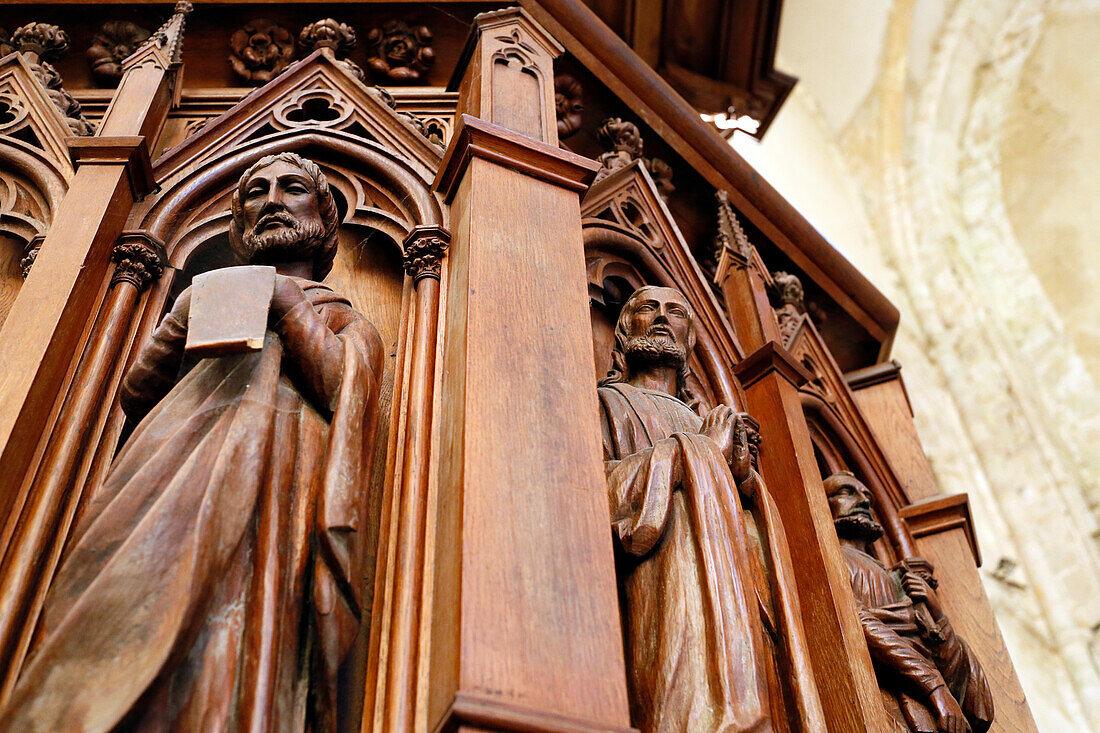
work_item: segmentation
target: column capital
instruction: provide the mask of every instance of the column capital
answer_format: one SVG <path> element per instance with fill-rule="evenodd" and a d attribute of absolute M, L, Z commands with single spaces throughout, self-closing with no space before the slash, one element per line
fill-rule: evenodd
<path fill-rule="evenodd" d="M 140 292 L 162 275 L 167 259 L 163 243 L 155 237 L 144 231 L 136 230 L 122 233 L 113 249 L 111 257 L 116 264 L 110 284 L 114 285 L 123 282 L 131 283 Z"/>
<path fill-rule="evenodd" d="M 460 116 L 433 186 L 450 203 L 472 159 L 480 158 L 579 193 L 586 191 L 591 184 L 600 166 L 597 162 L 555 146 L 551 146 L 482 119 L 465 114 Z"/>
<path fill-rule="evenodd" d="M 442 260 L 448 249 L 451 236 L 445 228 L 434 226 L 416 226 L 405 239 L 402 246 L 403 252 L 403 263 L 406 274 L 413 278 L 415 284 L 424 278 L 440 279 Z"/>

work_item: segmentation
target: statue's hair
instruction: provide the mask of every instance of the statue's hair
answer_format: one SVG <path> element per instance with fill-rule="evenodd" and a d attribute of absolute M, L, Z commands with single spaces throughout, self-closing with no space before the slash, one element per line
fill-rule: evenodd
<path fill-rule="evenodd" d="M 615 327 L 614 336 L 615 341 L 612 351 L 612 366 L 605 377 L 599 380 L 598 385 L 603 386 L 627 381 L 630 376 L 626 355 L 626 345 L 628 337 L 626 331 L 626 322 L 635 308 L 638 301 L 651 291 L 661 289 L 672 289 L 659 286 L 643 286 L 634 292 L 622 307 Z M 687 357 L 684 362 L 680 365 L 677 376 L 677 397 L 690 408 L 697 411 L 701 401 L 688 384 L 689 369 Z M 684 297 L 692 325 L 692 338 L 687 347 L 688 357 L 694 344 L 694 331 L 696 320 L 694 311 Z"/>
<path fill-rule="evenodd" d="M 263 157 L 247 169 L 241 176 L 233 193 L 231 209 L 232 219 L 229 234 L 231 248 L 237 253 L 243 249 L 244 214 L 242 202 L 246 195 L 246 187 L 249 180 L 256 172 L 277 162 L 282 162 L 295 166 L 304 172 L 313 182 L 318 201 L 319 210 L 324 226 L 324 241 L 314 257 L 314 279 L 320 281 L 328 274 L 331 269 L 336 254 L 339 225 L 339 216 L 335 200 L 326 177 L 316 163 L 293 152 L 283 152 Z"/>
<path fill-rule="evenodd" d="M 863 484 L 851 471 L 842 469 L 835 472 L 823 481 L 823 485 L 827 496 L 837 490 L 842 486 L 849 485 L 853 482 Z"/>

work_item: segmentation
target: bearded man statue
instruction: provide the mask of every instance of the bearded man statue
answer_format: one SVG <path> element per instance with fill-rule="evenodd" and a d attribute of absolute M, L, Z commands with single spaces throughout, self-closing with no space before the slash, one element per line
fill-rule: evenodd
<path fill-rule="evenodd" d="M 688 355 L 695 344 L 695 318 L 690 304 L 678 290 L 643 286 L 625 302 L 616 325 L 612 372 L 600 383 L 599 396 L 612 525 L 620 547 L 619 573 L 632 723 L 644 733 L 724 733 L 825 729 L 792 582 L 789 554 L 776 509 L 753 465 L 749 418 L 721 404 L 702 417 L 696 411 L 699 402 L 687 385 Z M 761 533 L 742 503 L 753 501 L 763 519 Z"/>
<path fill-rule="evenodd" d="M 292 153 L 264 157 L 244 173 L 233 196 L 230 244 L 243 262 L 274 266 L 274 284 L 261 351 L 185 359 L 192 288 L 183 291 L 127 373 L 121 391 L 122 407 L 137 424 L 95 497 L 47 596 L 35 650 L 0 718 L 0 729 L 15 731 L 332 731 L 336 722 L 337 672 L 356 634 L 362 611 L 362 546 L 384 350 L 375 328 L 346 300 L 319 282 L 329 272 L 336 252 L 338 217 L 333 195 L 319 167 Z M 231 320 L 233 299 L 223 304 Z"/>
<path fill-rule="evenodd" d="M 871 513 L 873 498 L 867 487 L 848 471 L 841 471 L 825 479 L 824 486 L 857 603 L 859 617 L 879 681 L 885 705 L 897 733 L 986 733 L 994 719 L 992 694 L 980 664 L 964 641 L 955 633 L 932 586 L 929 573 L 919 570 L 920 563 L 907 562 L 890 571 L 869 552 L 872 544 L 883 535 L 883 529 Z"/>

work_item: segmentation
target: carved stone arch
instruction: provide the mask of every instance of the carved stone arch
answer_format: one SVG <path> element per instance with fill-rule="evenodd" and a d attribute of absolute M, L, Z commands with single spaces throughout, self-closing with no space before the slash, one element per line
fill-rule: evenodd
<path fill-rule="evenodd" d="M 816 449 L 827 455 L 827 460 L 840 463 L 855 474 L 870 489 L 875 501 L 874 511 L 886 531 L 884 540 L 875 544 L 883 561 L 890 566 L 905 557 L 917 554 L 914 541 L 899 514 L 900 505 L 887 488 L 889 479 L 880 475 L 879 471 L 861 447 L 860 443 L 830 405 L 814 394 L 802 392 L 800 396 L 807 423 Z"/>
<path fill-rule="evenodd" d="M 657 258 L 642 239 L 632 230 L 616 223 L 595 219 L 584 219 L 582 223 L 589 288 L 594 301 L 602 305 L 598 298 L 605 296 L 605 280 L 617 278 L 629 286 L 631 292 L 644 284 L 679 288 L 675 277 L 661 260 Z M 742 409 L 745 402 L 732 371 L 733 359 L 723 359 L 718 336 L 713 333 L 704 319 L 697 319 L 697 343 L 689 364 L 693 375 L 698 378 L 706 406 L 723 403 Z M 599 334 L 600 324 L 593 322 L 598 351 L 610 350 L 607 334 Z M 684 294 L 698 314 L 703 306 L 697 303 L 689 291 Z M 596 353 L 597 367 L 608 360 L 607 354 Z M 625 292 L 623 300 L 631 294 Z"/>

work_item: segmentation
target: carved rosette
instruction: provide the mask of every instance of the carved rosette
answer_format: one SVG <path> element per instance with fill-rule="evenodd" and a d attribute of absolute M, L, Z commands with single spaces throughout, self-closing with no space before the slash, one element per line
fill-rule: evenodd
<path fill-rule="evenodd" d="M 122 62 L 136 50 L 150 35 L 150 31 L 128 21 L 109 21 L 104 23 L 93 37 L 86 54 L 92 74 L 100 84 L 112 87 L 117 86 L 123 74 Z"/>
<path fill-rule="evenodd" d="M 416 283 L 425 278 L 440 279 L 442 260 L 448 250 L 450 237 L 449 233 L 438 227 L 417 227 L 405 241 L 403 262 L 405 271 Z"/>
<path fill-rule="evenodd" d="M 292 60 L 294 48 L 293 38 L 289 30 L 273 21 L 266 19 L 254 19 L 233 33 L 230 39 L 231 53 L 228 58 L 233 70 L 243 79 L 252 84 L 259 85 L 269 81 L 284 70 Z"/>
<path fill-rule="evenodd" d="M 153 237 L 143 232 L 127 232 L 121 236 L 112 253 L 112 259 L 116 264 L 111 281 L 112 286 L 123 282 L 131 284 L 140 292 L 163 274 L 166 259 L 163 245 Z"/>
<path fill-rule="evenodd" d="M 412 83 L 421 79 L 424 74 L 435 62 L 435 53 L 432 47 L 433 34 L 427 26 L 412 26 L 398 18 L 386 21 L 381 27 L 372 28 L 367 37 L 368 65 L 374 76 L 393 82 L 404 83 Z"/>
<path fill-rule="evenodd" d="M 582 102 L 583 88 L 578 80 L 568 74 L 560 74 L 555 76 L 555 100 L 557 127 L 559 139 L 563 139 L 572 135 L 579 131 L 582 125 L 582 116 L 583 106 Z"/>

